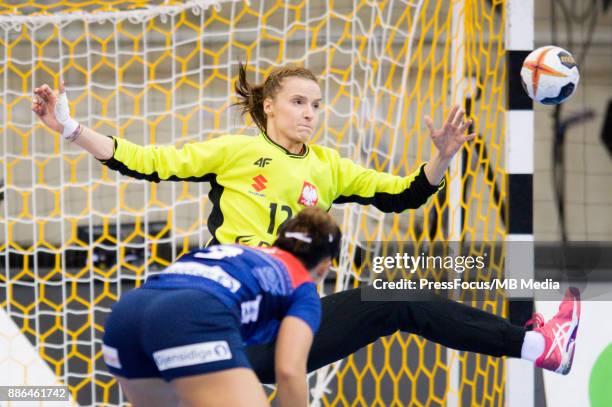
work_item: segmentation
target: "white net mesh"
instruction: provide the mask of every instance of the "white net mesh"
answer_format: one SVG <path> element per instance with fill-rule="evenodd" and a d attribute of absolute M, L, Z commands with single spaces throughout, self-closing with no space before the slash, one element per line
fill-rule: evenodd
<path fill-rule="evenodd" d="M 204 245 L 210 236 L 204 226 L 210 210 L 207 183 L 147 183 L 114 174 L 90 156 L 44 128 L 30 111 L 32 88 L 46 82 L 55 87 L 65 80 L 74 117 L 95 130 L 143 144 L 183 144 L 229 133 L 255 133 L 251 122 L 245 125 L 231 105 L 238 61 L 249 61 L 249 79 L 260 82 L 274 66 L 292 62 L 311 68 L 321 79 L 325 105 L 321 124 L 312 141 L 338 149 L 341 155 L 381 171 L 408 174 L 429 157 L 431 147 L 421 116 L 428 114 L 440 121 L 464 81 L 451 82 L 458 48 L 465 52 L 464 75 L 473 77 L 482 94 L 473 109 L 483 135 L 476 147 L 468 151 L 470 161 L 493 167 L 491 179 L 471 167 L 462 182 L 472 178 L 471 191 L 461 203 L 467 214 L 460 236 L 449 236 L 444 227 L 444 216 L 454 217 L 458 208 L 450 207 L 444 191 L 419 210 L 399 215 L 385 215 L 373 208 L 345 205 L 334 210 L 347 238 L 334 290 L 357 286 L 366 278 L 352 263 L 356 243 L 365 240 L 423 241 L 462 237 L 485 240 L 504 240 L 499 211 L 501 200 L 493 197 L 492 186 L 502 176 L 503 84 L 503 4 L 477 6 L 459 14 L 466 28 L 459 41 L 451 26 L 451 7 L 446 1 L 344 1 L 331 3 L 263 0 L 248 3 L 199 1 L 159 5 L 142 2 L 66 2 L 52 7 L 33 2 L 0 7 L 1 112 L 0 179 L 4 179 L 4 199 L 0 216 L 0 255 L 6 271 L 0 278 L 0 302 L 54 373 L 69 386 L 75 399 L 83 405 L 124 403 L 114 379 L 106 371 L 100 354 L 103 320 L 121 293 L 140 284 L 149 272 L 161 269 L 190 248 Z M 325 405 L 443 405 L 447 400 L 448 364 L 439 346 L 411 336 L 397 334 L 319 374 L 311 383 L 314 400 Z M 503 363 L 493 359 L 476 357 L 472 370 L 462 372 L 461 396 L 478 404 L 503 399 Z M 485 306 L 491 311 L 502 312 L 502 304 L 496 293 Z M 486 156 L 478 146 L 486 144 L 489 150 Z M 28 371 L 25 362 L 14 368 Z"/>

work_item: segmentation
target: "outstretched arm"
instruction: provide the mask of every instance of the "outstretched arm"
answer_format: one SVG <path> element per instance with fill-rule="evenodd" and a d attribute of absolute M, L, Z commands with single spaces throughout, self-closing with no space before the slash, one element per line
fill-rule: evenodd
<path fill-rule="evenodd" d="M 215 174 L 226 161 L 226 150 L 232 139 L 224 138 L 217 138 L 202 142 L 185 144 L 181 150 L 171 146 L 140 146 L 122 138 L 108 137 L 80 124 L 71 118 L 64 84 L 60 86 L 59 91 L 53 91 L 46 83 L 34 90 L 32 109 L 44 124 L 50 129 L 61 133 L 64 138 L 80 146 L 110 168 L 128 176 L 155 182 L 163 180 L 174 180 L 207 181 L 210 174 Z"/>
<path fill-rule="evenodd" d="M 354 202 L 366 205 L 371 204 L 384 212 L 399 212 L 420 207 L 435 193 L 443 186 L 444 175 L 453 157 L 464 143 L 474 138 L 476 134 L 464 135 L 465 131 L 472 122 L 463 120 L 463 112 L 456 106 L 451 109 L 447 120 L 441 129 L 435 129 L 431 118 L 426 117 L 425 121 L 431 133 L 431 137 L 436 149 L 429 162 L 420 166 L 416 171 L 403 177 L 364 168 L 348 159 L 340 159 L 336 151 L 330 154 L 330 159 L 333 163 L 335 184 L 337 188 L 334 203 Z"/>
<path fill-rule="evenodd" d="M 430 136 L 436 149 L 430 161 L 425 165 L 424 172 L 431 185 L 438 185 L 441 181 L 453 157 L 465 142 L 473 140 L 477 134 L 473 133 L 468 135 L 464 134 L 471 124 L 472 120 L 464 121 L 464 111 L 455 105 L 451 110 L 444 125 L 439 129 L 435 129 L 432 119 L 428 116 L 425 117 L 425 122 L 430 132 Z"/>
<path fill-rule="evenodd" d="M 53 90 L 46 84 L 34 89 L 34 97 L 32 103 L 32 110 L 47 127 L 54 131 L 60 132 L 65 138 L 72 141 L 90 153 L 96 158 L 100 160 L 107 160 L 113 157 L 114 145 L 113 139 L 97 132 L 73 120 L 70 116 L 68 101 L 66 96 L 64 84 L 62 83 L 59 88 L 59 92 Z"/>

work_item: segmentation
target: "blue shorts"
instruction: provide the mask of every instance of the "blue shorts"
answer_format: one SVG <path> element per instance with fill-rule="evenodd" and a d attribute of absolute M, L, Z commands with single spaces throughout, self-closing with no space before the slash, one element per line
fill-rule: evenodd
<path fill-rule="evenodd" d="M 188 289 L 162 289 L 140 288 L 126 294 L 113 306 L 112 311 L 106 322 L 103 343 L 103 355 L 110 372 L 116 375 L 130 379 L 158 377 L 168 381 L 181 377 L 214 372 L 232 368 L 243 367 L 251 368 L 245 352 L 245 348 L 240 331 L 240 317 L 237 310 L 232 310 L 213 295 L 200 290 Z"/>

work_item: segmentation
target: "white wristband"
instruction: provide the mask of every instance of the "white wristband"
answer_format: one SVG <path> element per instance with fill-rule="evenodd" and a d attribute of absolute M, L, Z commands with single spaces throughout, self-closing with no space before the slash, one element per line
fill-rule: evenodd
<path fill-rule="evenodd" d="M 55 108 L 55 114 L 56 118 L 63 128 L 62 136 L 67 139 L 72 137 L 76 131 L 79 125 L 77 121 L 76 121 L 70 117 L 70 112 L 67 97 L 65 92 L 59 94 Z"/>

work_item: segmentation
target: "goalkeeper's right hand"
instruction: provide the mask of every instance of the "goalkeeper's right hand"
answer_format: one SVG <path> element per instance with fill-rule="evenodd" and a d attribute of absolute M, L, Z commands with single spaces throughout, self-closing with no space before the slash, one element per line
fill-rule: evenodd
<path fill-rule="evenodd" d="M 62 134 L 64 138 L 69 138 L 74 134 L 78 127 L 78 122 L 71 118 L 67 99 L 64 84 L 60 83 L 59 93 L 55 92 L 46 84 L 34 89 L 34 97 L 32 103 L 32 110 L 49 128 Z"/>

